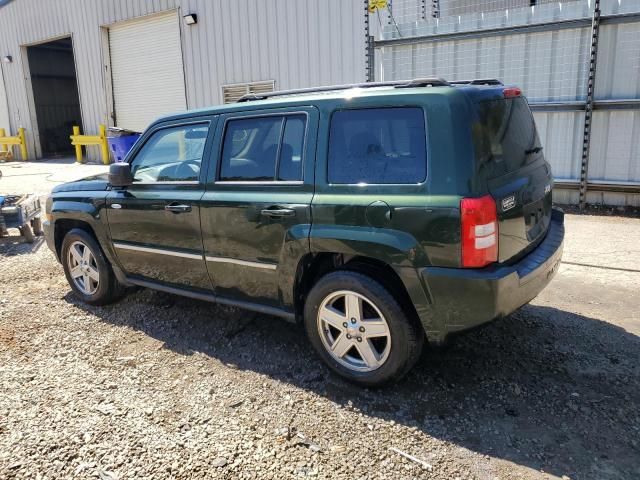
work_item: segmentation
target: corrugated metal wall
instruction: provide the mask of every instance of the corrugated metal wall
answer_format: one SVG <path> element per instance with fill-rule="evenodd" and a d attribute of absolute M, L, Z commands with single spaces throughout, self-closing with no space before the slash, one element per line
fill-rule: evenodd
<path fill-rule="evenodd" d="M 530 0 L 441 0 L 440 13 L 442 17 L 448 16 L 461 15 L 477 12 L 498 11 L 508 9 L 513 9 L 525 7 L 529 7 L 531 4 Z M 558 0 L 536 0 L 536 5 L 541 5 L 549 3 L 558 3 Z M 566 1 L 577 1 L 575 0 L 563 0 Z"/>
<path fill-rule="evenodd" d="M 465 40 L 451 40 L 385 47 L 383 58 L 383 68 L 382 77 L 386 80 L 428 77 L 435 75 L 447 79 L 499 78 L 505 82 L 519 85 L 525 92 L 530 101 L 580 100 L 585 98 L 588 50 L 584 45 L 590 42 L 590 31 L 585 27 L 554 32 L 514 34 Z"/>
<path fill-rule="evenodd" d="M 187 72 L 187 93 L 189 106 L 196 107 L 221 103 L 221 85 L 263 80 L 276 80 L 275 89 L 284 89 L 365 81 L 364 3 L 359 0 L 324 0 L 320 2 L 309 0 L 229 0 L 212 2 L 208 0 L 186 0 L 182 3 L 183 11 L 198 11 L 198 26 L 185 29 L 185 65 Z"/>
<path fill-rule="evenodd" d="M 100 123 L 110 123 L 106 83 L 111 80 L 104 73 L 108 59 L 103 56 L 103 26 L 141 16 L 176 9 L 180 15 L 191 12 L 198 14 L 198 25 L 186 26 L 181 22 L 182 40 L 188 108 L 195 108 L 221 103 L 221 85 L 260 80 L 275 80 L 277 89 L 365 81 L 364 3 L 359 0 L 326 0 L 319 2 L 312 0 L 138 0 L 17 0 L 0 9 L 0 52 L 13 55 L 13 64 L 1 64 L 7 92 L 11 128 L 26 127 L 30 155 L 35 151 L 32 111 L 29 105 L 28 84 L 25 80 L 26 58 L 22 53 L 22 46 L 71 35 L 73 40 L 84 130 L 93 134 Z"/>
<path fill-rule="evenodd" d="M 535 112 L 534 115 L 546 158 L 552 164 L 553 174 L 556 179 L 571 179 L 578 180 L 581 166 L 582 142 L 582 137 L 584 122 L 584 112 Z"/>
<path fill-rule="evenodd" d="M 0 128 L 5 128 L 6 134 L 10 134 L 9 129 L 10 128 L 9 117 L 8 105 L 6 101 L 6 95 L 3 76 L 0 70 Z"/>
<path fill-rule="evenodd" d="M 477 10 L 472 15 L 449 18 L 418 20 L 413 16 L 412 22 L 384 25 L 377 43 L 377 79 L 390 80 L 437 76 L 449 79 L 500 78 L 504 83 L 519 85 L 532 104 L 539 104 L 534 113 L 547 158 L 557 179 L 571 181 L 580 180 L 584 122 L 584 102 L 586 98 L 591 38 L 590 17 L 594 2 L 579 0 L 539 5 L 534 9 L 524 8 L 500 12 L 477 13 L 482 9 L 479 2 L 440 0 L 441 12 L 464 4 Z M 596 107 L 592 121 L 588 182 L 622 185 L 640 185 L 640 110 L 637 106 L 640 99 L 640 22 L 637 15 L 640 11 L 640 0 L 621 0 L 614 2 L 603 2 L 603 15 L 616 15 L 615 21 L 602 24 L 600 28 L 595 93 Z M 615 204 L 640 205 L 640 195 L 588 193 L 587 201 Z M 564 192 L 563 200 L 575 203 L 578 192 Z M 412 0 L 401 0 L 406 12 Z M 569 24 L 561 22 L 583 20 L 580 24 Z M 546 28 L 537 28 L 546 23 L 552 23 Z M 536 29 L 521 28 L 536 24 Z M 629 104 L 620 107 L 621 99 Z M 615 108 L 609 104 L 617 101 Z"/>

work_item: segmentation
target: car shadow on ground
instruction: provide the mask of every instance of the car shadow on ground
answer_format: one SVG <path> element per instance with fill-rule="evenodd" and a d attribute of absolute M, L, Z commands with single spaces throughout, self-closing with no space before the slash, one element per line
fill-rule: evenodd
<path fill-rule="evenodd" d="M 17 230 L 15 229 L 10 229 L 10 235 L 5 237 L 0 237 L 0 257 L 6 257 L 29 254 L 34 253 L 43 245 L 45 241 L 43 236 L 36 237 L 33 243 L 28 243 L 23 237 L 16 234 Z"/>
<path fill-rule="evenodd" d="M 199 352 L 238 368 L 256 372 L 316 393 L 368 415 L 420 429 L 429 435 L 476 452 L 560 476 L 568 475 L 572 478 L 638 478 L 640 451 L 638 432 L 640 428 L 640 338 L 612 324 L 549 307 L 527 305 L 513 315 L 458 337 L 454 343 L 445 349 L 428 349 L 415 369 L 399 384 L 389 389 L 362 389 L 342 381 L 321 364 L 308 345 L 302 329 L 277 319 L 141 289 L 113 307 L 91 307 L 82 304 L 70 293 L 67 300 L 113 324 L 139 330 L 164 343 L 165 347 L 183 355 Z M 143 319 L 139 314 L 141 305 L 149 313 Z"/>

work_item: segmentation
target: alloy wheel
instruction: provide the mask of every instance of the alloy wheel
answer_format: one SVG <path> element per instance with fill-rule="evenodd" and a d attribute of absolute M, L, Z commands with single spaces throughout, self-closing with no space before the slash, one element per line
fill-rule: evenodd
<path fill-rule="evenodd" d="M 88 296 L 92 295 L 97 291 L 99 284 L 99 272 L 97 262 L 95 257 L 88 246 L 82 242 L 76 241 L 70 247 L 68 251 L 67 265 L 69 270 L 70 275 L 75 285 L 81 293 Z"/>
<path fill-rule="evenodd" d="M 391 348 L 391 333 L 386 320 L 380 311 L 371 300 L 362 295 L 352 291 L 342 290 L 330 294 L 322 302 L 318 311 L 317 326 L 324 348 L 338 363 L 354 371 L 367 372 L 380 368 L 388 358 Z"/>

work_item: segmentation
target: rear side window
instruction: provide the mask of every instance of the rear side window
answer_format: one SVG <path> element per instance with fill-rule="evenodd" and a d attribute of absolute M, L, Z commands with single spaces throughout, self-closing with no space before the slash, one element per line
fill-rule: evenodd
<path fill-rule="evenodd" d="M 532 114 L 525 99 L 521 98 L 501 99 L 483 101 L 478 103 L 478 117 L 472 127 L 474 146 L 479 167 L 487 172 L 489 178 L 494 178 L 517 170 L 538 157 L 542 150 Z"/>
<path fill-rule="evenodd" d="M 345 110 L 334 112 L 331 122 L 328 167 L 328 182 L 338 184 L 413 184 L 423 182 L 426 178 L 427 167 L 426 160 L 426 135 L 423 109 L 415 107 L 403 107 L 399 108 L 378 108 Z"/>
<path fill-rule="evenodd" d="M 229 181 L 269 181 L 280 180 L 295 181 L 302 180 L 302 168 L 303 146 L 306 123 L 306 115 L 286 115 L 228 120 L 224 136 L 220 176 L 220 180 Z"/>

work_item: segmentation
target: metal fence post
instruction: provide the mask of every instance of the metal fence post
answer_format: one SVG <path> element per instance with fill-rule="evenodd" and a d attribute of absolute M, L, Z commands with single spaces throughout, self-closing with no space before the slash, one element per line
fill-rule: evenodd
<path fill-rule="evenodd" d="M 365 41 L 365 52 L 366 64 L 365 62 L 366 78 L 366 82 L 373 82 L 375 78 L 374 62 L 373 39 L 370 34 L 370 10 L 369 12 L 370 5 L 369 0 L 364 0 Z"/>
<path fill-rule="evenodd" d="M 579 196 L 579 203 L 580 209 L 584 209 L 586 204 L 586 197 L 588 182 L 588 168 L 590 153 L 590 141 L 593 112 L 594 93 L 597 65 L 598 41 L 600 18 L 600 0 L 595 0 L 591 31 L 591 40 L 587 86 L 587 94 L 585 102 L 585 114 L 583 136 L 583 147 L 581 165 Z"/>
<path fill-rule="evenodd" d="M 432 0 L 432 17 L 435 18 L 440 18 L 440 1 L 438 0 Z"/>

